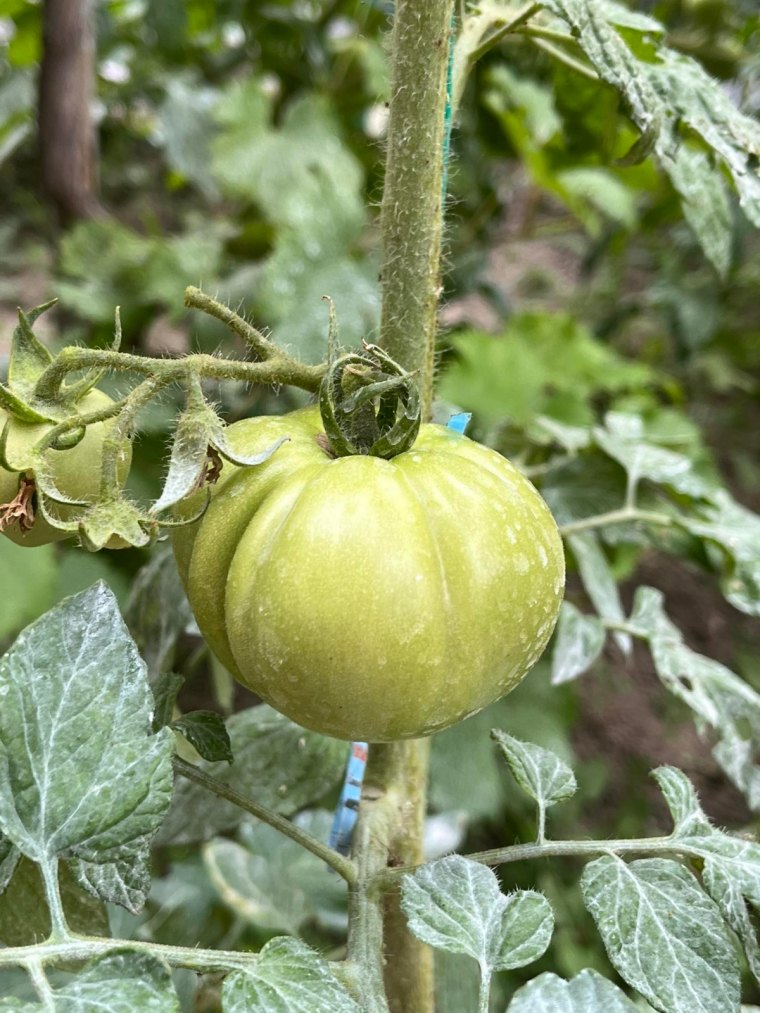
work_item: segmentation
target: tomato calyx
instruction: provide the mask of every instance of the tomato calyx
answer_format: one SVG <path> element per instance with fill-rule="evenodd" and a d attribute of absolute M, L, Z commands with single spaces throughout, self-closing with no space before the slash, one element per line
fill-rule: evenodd
<path fill-rule="evenodd" d="M 353 352 L 339 358 L 328 368 L 320 388 L 319 403 L 322 420 L 332 453 L 336 456 L 369 455 L 389 459 L 410 449 L 418 436 L 421 420 L 419 392 L 413 374 L 406 371 L 378 346 L 364 343 L 361 352 Z"/>

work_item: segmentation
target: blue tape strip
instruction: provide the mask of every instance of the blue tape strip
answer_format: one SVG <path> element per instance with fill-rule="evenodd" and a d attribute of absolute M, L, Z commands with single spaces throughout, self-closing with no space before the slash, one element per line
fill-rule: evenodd
<path fill-rule="evenodd" d="M 329 837 L 329 846 L 343 855 L 349 855 L 352 834 L 356 823 L 368 753 L 368 744 L 363 742 L 352 742 L 342 789 Z"/>
<path fill-rule="evenodd" d="M 472 413 L 462 412 L 454 415 L 450 418 L 447 427 L 463 435 L 472 417 Z"/>

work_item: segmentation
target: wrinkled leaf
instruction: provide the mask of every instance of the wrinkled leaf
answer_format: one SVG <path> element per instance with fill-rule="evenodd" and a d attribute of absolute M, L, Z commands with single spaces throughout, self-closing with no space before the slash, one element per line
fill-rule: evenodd
<path fill-rule="evenodd" d="M 123 622 L 113 595 L 102 583 L 69 598 L 22 632 L 0 664 L 0 830 L 25 854 L 38 863 L 52 865 L 62 856 L 106 866 L 110 863 L 130 865 L 141 862 L 170 802 L 172 737 L 169 731 L 151 734 L 152 699 L 143 664 Z"/>
<path fill-rule="evenodd" d="M 556 634 L 552 658 L 552 683 L 556 685 L 572 680 L 589 669 L 600 655 L 606 639 L 606 631 L 602 622 L 596 616 L 583 614 L 570 602 L 564 601 L 561 607 Z"/>
<path fill-rule="evenodd" d="M 204 862 L 211 880 L 223 901 L 240 917 L 260 929 L 297 934 L 304 925 L 310 922 L 339 933 L 346 930 L 346 885 L 318 858 L 271 827 L 260 823 L 244 823 L 240 829 L 240 843 L 223 839 L 215 839 L 206 845 L 203 852 Z M 333 816 L 325 810 L 300 814 L 294 822 L 319 840 L 327 840 Z"/>
<path fill-rule="evenodd" d="M 573 796 L 578 788 L 572 769 L 552 751 L 531 743 L 521 741 L 499 730 L 493 730 L 491 734 L 503 753 L 516 780 L 522 789 L 537 802 L 540 809 L 544 809 Z"/>
<path fill-rule="evenodd" d="M 225 761 L 232 764 L 233 757 L 230 740 L 223 717 L 217 713 L 208 711 L 196 711 L 187 713 L 172 723 L 172 728 L 184 736 L 204 760 L 211 761 Z"/>
<path fill-rule="evenodd" d="M 478 962 L 483 976 L 488 977 L 494 971 L 520 967 L 539 958 L 549 945 L 553 929 L 553 914 L 547 899 L 534 891 L 520 891 L 506 896 L 501 893 L 496 875 L 486 867 L 455 855 L 428 864 L 402 879 L 402 905 L 411 931 L 424 942 L 434 947 L 471 956 Z"/>
<path fill-rule="evenodd" d="M 586 591 L 591 601 L 601 618 L 613 623 L 624 623 L 625 617 L 618 586 L 603 550 L 595 533 L 590 531 L 567 535 L 567 542 L 572 551 Z M 628 655 L 631 650 L 631 638 L 629 634 L 617 631 L 613 634 L 622 651 Z"/>
<path fill-rule="evenodd" d="M 760 747 L 760 696 L 749 685 L 720 663 L 695 652 L 684 643 L 680 632 L 664 612 L 662 593 L 649 587 L 640 587 L 636 593 L 631 621 L 648 640 L 657 673 L 666 688 L 690 707 L 700 730 L 710 728 L 718 740 L 712 751 L 717 761 L 731 780 L 744 795 L 753 810 L 760 808 L 760 769 L 755 761 Z"/>
<path fill-rule="evenodd" d="M 718 907 L 704 892 L 693 875 L 678 863 L 662 859 L 644 859 L 627 864 L 614 856 L 604 856 L 586 865 L 581 882 L 584 903 L 595 921 L 611 961 L 623 979 L 663 1013 L 725 1013 L 739 1006 L 740 973 L 736 952 Z"/>
<path fill-rule="evenodd" d="M 633 1013 L 640 1008 L 630 1001 L 621 989 L 592 969 L 584 969 L 568 982 L 552 973 L 545 973 L 535 978 L 517 991 L 509 1004 L 507 1013 L 582 1013 Z"/>
<path fill-rule="evenodd" d="M 179 1013 L 180 1007 L 168 967 L 153 957 L 136 951 L 130 952 L 126 943 L 124 951 L 102 958 L 89 964 L 68 984 L 53 992 L 53 1006 L 49 1004 L 19 1003 L 13 1000 L 0 1000 L 0 1011 L 23 1011 L 27 1013 L 48 1013 L 54 1007 L 55 1013 L 100 1013 L 106 1009 L 109 1013 L 134 1013 L 138 1010 L 148 1013 Z"/>
<path fill-rule="evenodd" d="M 332 974 L 325 960 L 300 941 L 292 938 L 274 938 L 263 947 L 254 966 L 249 970 L 231 972 L 224 981 L 222 999 L 225 1013 L 361 1013 L 361 1008 Z"/>

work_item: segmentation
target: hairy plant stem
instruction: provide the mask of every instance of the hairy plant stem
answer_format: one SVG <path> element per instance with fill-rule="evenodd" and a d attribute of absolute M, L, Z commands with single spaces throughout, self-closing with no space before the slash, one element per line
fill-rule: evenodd
<path fill-rule="evenodd" d="M 423 421 L 431 414 L 443 220 L 442 180 L 446 130 L 447 81 L 454 0 L 396 0 L 391 42 L 392 66 L 386 169 L 381 214 L 384 253 L 382 272 L 383 300 L 379 344 L 408 371 L 418 371 Z M 389 863 L 421 863 L 429 748 L 427 740 L 371 745 L 360 818 L 359 848 L 371 847 L 371 858 L 356 858 L 366 869 L 368 863 L 379 871 Z M 380 922 L 378 901 L 357 894 L 353 904 L 358 917 L 350 922 L 349 949 L 368 963 L 368 974 L 377 970 L 373 958 L 355 936 L 368 936 L 386 960 L 385 986 L 388 1006 L 393 1013 L 433 1013 L 433 953 L 409 932 L 396 891 L 383 900 Z M 389 829 L 388 811 L 394 816 Z"/>
<path fill-rule="evenodd" d="M 175 772 L 196 783 L 217 796 L 231 802 L 237 806 L 296 842 L 329 865 L 352 887 L 357 883 L 357 868 L 355 863 L 334 850 L 294 824 L 289 820 L 241 794 L 199 768 L 178 757 L 174 757 L 173 764 Z"/>
<path fill-rule="evenodd" d="M 225 359 L 208 354 L 192 354 L 176 359 L 161 359 L 102 349 L 91 349 L 72 346 L 62 349 L 40 377 L 35 388 L 35 396 L 41 400 L 55 400 L 60 394 L 62 384 L 71 373 L 93 368 L 107 369 L 118 372 L 129 372 L 153 378 L 163 386 L 174 381 L 180 382 L 191 373 L 203 378 L 237 380 L 252 383 L 293 385 L 312 392 L 318 390 L 326 366 L 304 364 L 288 355 L 267 339 L 254 327 L 227 307 L 191 286 L 185 293 L 185 305 L 201 310 L 225 323 L 235 333 L 242 337 L 257 358 L 254 362 Z"/>
<path fill-rule="evenodd" d="M 492 866 L 552 857 L 579 857 L 629 853 L 663 855 L 677 855 L 685 857 L 704 858 L 704 853 L 688 846 L 672 836 L 624 840 L 590 841 L 554 841 L 548 840 L 508 846 L 469 854 L 463 857 L 485 865 Z M 401 877 L 417 870 L 419 864 L 385 870 L 379 874 L 372 888 L 376 890 L 386 890 L 398 883 Z"/>
<path fill-rule="evenodd" d="M 382 272 L 383 301 L 379 344 L 398 362 L 409 371 L 419 369 L 423 417 L 428 417 L 431 407 L 438 297 L 440 292 L 440 259 L 442 236 L 442 183 L 448 53 L 454 0 L 396 0 L 392 36 L 392 72 L 385 180 L 381 212 L 384 254 Z"/>
<path fill-rule="evenodd" d="M 639 509 L 633 506 L 627 506 L 615 510 L 559 525 L 560 533 L 565 536 L 615 524 L 634 522 L 640 522 L 663 526 L 671 526 L 678 523 L 678 518 L 668 514 L 654 512 Z"/>

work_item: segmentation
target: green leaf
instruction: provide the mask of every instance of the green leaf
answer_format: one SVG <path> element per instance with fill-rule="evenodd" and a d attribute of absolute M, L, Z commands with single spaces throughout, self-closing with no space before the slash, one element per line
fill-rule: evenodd
<path fill-rule="evenodd" d="M 491 734 L 503 753 L 516 780 L 522 789 L 544 809 L 573 796 L 577 789 L 577 783 L 573 772 L 570 767 L 553 752 L 537 745 L 519 740 L 495 728 Z"/>
<path fill-rule="evenodd" d="M 564 601 L 561 607 L 557 628 L 552 658 L 552 684 L 557 685 L 574 679 L 589 669 L 600 655 L 606 639 L 606 631 L 603 623 L 595 616 L 582 613 L 570 602 Z"/>
<path fill-rule="evenodd" d="M 721 585 L 724 596 L 736 608 L 750 615 L 760 616 L 760 516 L 739 504 L 724 489 L 718 489 L 712 494 L 710 502 L 701 506 L 694 516 L 686 516 L 681 525 L 692 534 L 702 539 L 710 546 L 718 549 L 717 565 L 722 572 Z"/>
<path fill-rule="evenodd" d="M 214 712 L 201 710 L 187 713 L 172 723 L 171 727 L 185 737 L 205 761 L 225 761 L 232 764 L 233 758 L 229 736 L 222 716 Z"/>
<path fill-rule="evenodd" d="M 715 758 L 731 780 L 744 795 L 753 811 L 760 808 L 760 768 L 755 761 L 760 749 L 760 695 L 725 666 L 690 649 L 683 641 L 681 633 L 664 612 L 662 593 L 649 587 L 640 587 L 636 593 L 631 621 L 648 640 L 657 673 L 666 688 L 690 707 L 700 730 L 710 728 L 718 740 L 712 751 Z"/>
<path fill-rule="evenodd" d="M 618 412 L 610 412 L 605 417 L 605 427 L 595 427 L 593 431 L 594 440 L 603 451 L 621 464 L 627 473 L 630 488 L 635 489 L 641 479 L 669 486 L 680 493 L 698 499 L 709 496 L 713 487 L 695 473 L 692 461 L 689 457 L 656 445 L 646 439 L 643 420 L 639 416 Z"/>
<path fill-rule="evenodd" d="M 596 534 L 589 531 L 569 535 L 566 540 L 575 558 L 585 590 L 598 613 L 604 619 L 615 624 L 624 622 L 625 617 L 618 586 Z M 631 639 L 628 633 L 617 632 L 613 634 L 622 651 L 628 655 L 631 650 Z"/>
<path fill-rule="evenodd" d="M 27 1013 L 45 1013 L 54 1008 L 55 1013 L 97 1013 L 106 1009 L 110 1013 L 134 1013 L 139 1010 L 149 1013 L 179 1013 L 180 1007 L 168 967 L 150 955 L 128 950 L 128 943 L 123 952 L 110 955 L 88 964 L 69 984 L 53 992 L 52 1004 L 17 1003 L 13 1000 L 0 1000 L 0 1011 L 23 1011 Z"/>
<path fill-rule="evenodd" d="M 66 600 L 22 632 L 0 665 L 0 829 L 24 854 L 40 864 L 51 866 L 61 857 L 121 868 L 140 867 L 145 860 L 149 844 L 170 804 L 172 736 L 167 730 L 151 735 L 152 696 L 145 676 L 145 668 L 122 620 L 112 593 L 101 583 Z M 132 908 L 139 906 L 142 896 L 133 898 Z"/>
<path fill-rule="evenodd" d="M 702 859 L 702 879 L 706 890 L 718 906 L 723 916 L 742 942 L 749 965 L 754 975 L 760 979 L 760 956 L 755 929 L 750 918 L 745 899 L 755 906 L 760 905 L 760 846 L 756 841 L 735 837 L 713 827 L 701 808 L 693 787 L 684 773 L 674 767 L 662 767 L 652 772 L 664 795 L 674 820 L 673 838 L 682 846 L 689 849 L 689 853 Z"/>
<path fill-rule="evenodd" d="M 155 678 L 152 684 L 154 699 L 154 710 L 152 724 L 153 731 L 157 731 L 161 728 L 172 723 L 177 696 L 185 681 L 183 676 L 169 672 L 164 672 Z"/>
<path fill-rule="evenodd" d="M 291 938 L 275 938 L 264 946 L 250 970 L 233 972 L 225 978 L 222 993 L 222 1002 L 225 1013 L 361 1013 L 361 1008 L 332 974 L 326 962 L 302 942 Z"/>
<path fill-rule="evenodd" d="M 346 931 L 346 885 L 319 859 L 296 842 L 284 837 L 275 829 L 264 824 L 246 822 L 239 828 L 240 843 L 216 838 L 203 848 L 203 859 L 211 881 L 225 904 L 239 917 L 259 929 L 297 934 L 308 922 L 335 933 Z M 319 840 L 327 840 L 332 822 L 332 813 L 322 810 L 299 814 L 293 822 Z"/>
<path fill-rule="evenodd" d="M 592 969 L 584 969 L 568 982 L 552 973 L 543 973 L 515 992 L 506 1013 L 592 1013 L 633 1013 L 640 1008 L 630 1001 L 621 989 Z"/>
<path fill-rule="evenodd" d="M 457 335 L 452 339 L 457 358 L 443 375 L 439 392 L 441 397 L 476 413 L 489 425 L 506 418 L 519 426 L 527 425 L 536 415 L 549 415 L 558 393 L 566 394 L 575 406 L 576 417 L 559 419 L 566 423 L 588 423 L 592 420 L 591 401 L 601 391 L 619 391 L 649 383 L 652 374 L 648 367 L 628 362 L 593 337 L 590 331 L 569 314 L 523 313 L 512 317 L 502 335 L 495 336 L 474 331 Z"/>
<path fill-rule="evenodd" d="M 720 170 L 715 168 L 705 153 L 684 145 L 679 148 L 670 166 L 669 176 L 681 199 L 684 214 L 706 255 L 721 276 L 725 277 L 731 264 L 734 228 L 732 211 L 727 187 Z"/>
<path fill-rule="evenodd" d="M 471 956 L 477 961 L 485 978 L 495 971 L 521 967 L 539 958 L 547 950 L 553 930 L 553 914 L 547 899 L 535 891 L 519 891 L 506 896 L 500 892 L 497 878 L 489 868 L 455 855 L 426 865 L 402 879 L 402 907 L 407 917 L 409 929 L 422 941 L 434 947 Z"/>
<path fill-rule="evenodd" d="M 318 801 L 341 781 L 345 769 L 346 744 L 303 729 L 264 704 L 232 715 L 227 721 L 234 760 L 233 764 L 201 762 L 200 768 L 268 808 L 288 816 Z M 238 825 L 244 814 L 238 807 L 210 795 L 206 789 L 180 778 L 175 788 L 173 805 L 159 833 L 160 843 L 187 843 L 204 840 Z"/>
<path fill-rule="evenodd" d="M 668 1013 L 724 1013 L 739 1007 L 740 973 L 735 949 L 718 907 L 703 891 L 694 876 L 678 863 L 662 859 L 644 859 L 628 864 L 614 856 L 604 856 L 586 866 L 581 881 L 584 902 L 595 921 L 611 961 L 623 979 L 642 994 L 656 1009 Z"/>
<path fill-rule="evenodd" d="M 28 859 L 22 857 L 6 889 L 0 896 L 0 943 L 9 946 L 32 945 L 43 941 L 50 936 L 51 926 L 43 882 L 39 867 Z M 59 871 L 59 883 L 66 920 L 73 932 L 88 935 L 110 936 L 108 914 L 104 903 L 82 889 L 67 866 L 63 865 Z"/>
<path fill-rule="evenodd" d="M 176 643 L 179 637 L 193 621 L 192 613 L 181 583 L 172 551 L 169 546 L 156 546 L 148 562 L 137 572 L 125 610 L 125 621 L 147 666 L 149 675 L 153 678 L 171 668 Z"/>
<path fill-rule="evenodd" d="M 683 147 L 682 134 L 684 128 L 690 130 L 720 158 L 733 179 L 742 208 L 754 225 L 760 225 L 760 175 L 756 167 L 760 150 L 760 125 L 734 107 L 723 88 L 693 59 L 659 44 L 653 51 L 650 40 L 638 40 L 637 47 L 647 51 L 647 59 L 639 59 L 615 27 L 616 19 L 608 3 L 587 4 L 586 0 L 545 0 L 544 6 L 571 26 L 571 32 L 602 79 L 617 89 L 624 96 L 632 118 L 644 135 L 654 138 L 654 150 L 684 202 L 684 210 L 707 255 L 721 272 L 728 267 L 731 238 L 731 222 L 719 171 L 711 168 L 700 151 L 692 153 Z M 621 26 L 650 33 L 639 24 L 618 22 Z"/>

